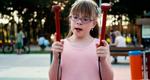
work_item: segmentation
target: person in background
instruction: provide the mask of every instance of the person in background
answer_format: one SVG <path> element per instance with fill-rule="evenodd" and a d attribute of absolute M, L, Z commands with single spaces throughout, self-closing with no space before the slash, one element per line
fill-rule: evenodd
<path fill-rule="evenodd" d="M 49 42 L 46 38 L 45 40 L 45 37 L 41 36 L 38 41 L 38 45 L 42 48 L 40 49 L 43 50 L 48 46 L 49 46 L 50 43 Z"/>
<path fill-rule="evenodd" d="M 126 43 L 124 38 L 121 34 L 120 31 L 115 31 L 115 37 L 116 35 L 115 42 L 114 43 L 109 46 L 123 47 L 126 47 Z M 114 57 L 114 61 L 117 62 L 117 56 L 112 56 Z"/>
<path fill-rule="evenodd" d="M 134 46 L 137 46 L 137 38 L 134 36 L 133 40 L 134 44 Z"/>
<path fill-rule="evenodd" d="M 38 45 L 40 46 L 44 46 L 44 44 L 45 38 L 42 36 L 41 36 L 38 41 Z"/>
<path fill-rule="evenodd" d="M 23 46 L 23 38 L 25 38 L 23 31 L 23 30 L 24 29 L 20 28 L 18 33 L 17 36 L 17 54 L 21 54 L 21 49 Z"/>
<path fill-rule="evenodd" d="M 113 30 L 111 30 L 110 33 L 110 44 L 113 44 L 115 41 L 115 34 Z"/>

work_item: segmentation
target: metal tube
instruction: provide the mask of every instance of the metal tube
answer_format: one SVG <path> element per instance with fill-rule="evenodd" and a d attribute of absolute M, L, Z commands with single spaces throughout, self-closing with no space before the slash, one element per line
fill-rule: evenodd
<path fill-rule="evenodd" d="M 57 36 L 56 40 L 59 41 L 60 41 L 60 29 L 59 16 L 59 10 L 62 8 L 58 5 L 54 5 L 53 7 L 52 5 L 52 8 L 55 12 L 55 18 L 56 30 Z"/>
<path fill-rule="evenodd" d="M 103 3 L 102 5 L 101 3 L 101 8 L 103 11 L 103 16 L 102 27 L 100 41 L 100 46 L 103 46 L 102 40 L 106 39 L 105 38 L 105 34 L 106 22 L 107 16 L 107 12 L 110 8 L 112 6 L 108 3 Z"/>
<path fill-rule="evenodd" d="M 99 16 L 100 21 L 100 25 L 99 30 L 100 28 L 100 34 L 101 32 L 101 8 L 100 10 L 100 18 Z M 99 0 L 99 8 L 101 6 L 102 0 Z"/>
<path fill-rule="evenodd" d="M 144 80 L 146 80 L 146 67 L 145 54 L 145 50 L 143 53 L 143 63 L 144 75 L 143 73 L 144 77 Z"/>

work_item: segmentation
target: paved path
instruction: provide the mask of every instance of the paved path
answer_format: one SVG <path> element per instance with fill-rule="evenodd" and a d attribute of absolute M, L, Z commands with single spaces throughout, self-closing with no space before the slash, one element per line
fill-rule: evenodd
<path fill-rule="evenodd" d="M 41 50 L 40 46 L 36 45 L 30 45 L 30 50 L 33 51 L 31 50 L 36 51 L 40 51 Z M 44 49 L 47 51 L 48 51 L 52 48 L 48 46 Z"/>
<path fill-rule="evenodd" d="M 48 54 L 25 54 L 21 55 L 11 54 L 4 54 L 6 55 L 0 54 L 0 80 L 49 80 L 48 77 L 48 72 L 50 64 L 50 60 L 49 59 L 50 55 Z"/>
<path fill-rule="evenodd" d="M 24 54 L 20 55 L 14 54 L 0 54 L 0 80 L 49 80 L 48 76 L 48 72 L 50 65 L 50 55 L 48 54 Z M 118 57 L 119 62 L 117 64 L 113 64 L 112 62 L 112 65 L 114 73 L 114 80 L 131 80 L 130 71 L 129 60 L 128 56 L 126 60 L 125 61 L 124 57 Z M 111 56 L 112 60 L 113 62 L 113 59 Z"/>

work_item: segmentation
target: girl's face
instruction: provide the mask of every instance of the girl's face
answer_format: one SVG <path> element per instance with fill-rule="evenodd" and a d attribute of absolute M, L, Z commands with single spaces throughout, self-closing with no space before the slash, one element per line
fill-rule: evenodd
<path fill-rule="evenodd" d="M 82 14 L 76 14 L 74 15 L 76 16 L 72 16 L 75 14 L 73 14 L 70 16 L 72 17 L 71 20 L 71 29 L 73 33 L 73 35 L 77 36 L 78 37 L 83 37 L 91 35 L 90 34 L 90 30 L 94 28 L 97 23 L 97 21 L 94 21 L 93 18 L 90 17 Z M 78 18 L 80 20 L 75 20 Z"/>

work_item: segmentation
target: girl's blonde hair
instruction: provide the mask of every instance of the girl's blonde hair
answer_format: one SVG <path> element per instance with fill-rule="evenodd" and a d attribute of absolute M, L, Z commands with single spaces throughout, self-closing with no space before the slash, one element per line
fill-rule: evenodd
<path fill-rule="evenodd" d="M 92 16 L 93 20 L 97 20 L 98 16 L 99 16 L 98 7 L 96 3 L 92 0 L 79 0 L 75 2 L 72 7 L 69 15 L 83 13 L 81 14 L 85 14 L 85 15 L 90 17 L 91 18 Z M 99 38 L 99 26 L 97 23 L 96 25 L 93 29 L 93 30 L 90 31 L 90 35 L 95 38 Z M 67 36 L 68 39 L 70 36 L 72 36 L 73 33 L 70 28 L 68 35 Z M 69 20 L 70 22 L 70 19 Z"/>

